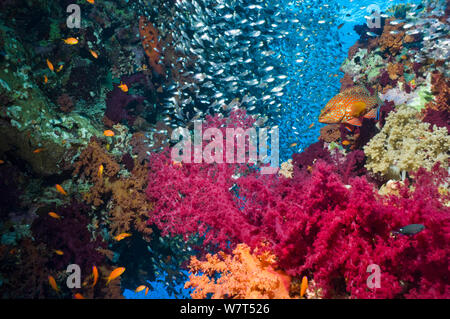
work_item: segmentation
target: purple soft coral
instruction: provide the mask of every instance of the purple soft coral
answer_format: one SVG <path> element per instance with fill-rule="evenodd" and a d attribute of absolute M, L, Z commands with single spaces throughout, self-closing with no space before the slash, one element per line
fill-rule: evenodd
<path fill-rule="evenodd" d="M 124 120 L 128 121 L 131 125 L 136 118 L 129 114 L 127 108 L 132 104 L 138 104 L 142 103 L 146 98 L 142 96 L 132 95 L 127 92 L 122 91 L 117 85 L 111 92 L 107 93 L 106 106 L 105 116 L 114 123 L 118 123 Z M 145 80 L 145 76 L 141 74 L 136 74 L 131 76 L 122 78 L 121 82 L 129 86 L 134 83 L 141 82 Z"/>
<path fill-rule="evenodd" d="M 51 217 L 45 214 L 35 220 L 31 227 L 33 235 L 37 242 L 44 242 L 51 250 L 61 250 L 63 255 L 55 255 L 51 262 L 51 268 L 58 270 L 66 269 L 67 265 L 74 263 L 79 265 L 84 272 L 89 272 L 93 265 L 99 265 L 104 259 L 103 255 L 98 252 L 96 248 L 106 248 L 106 243 L 103 243 L 99 234 L 94 241 L 87 227 L 90 221 L 87 216 L 89 209 L 87 205 L 74 201 L 67 205 L 60 207 L 53 207 L 52 210 L 62 217 L 57 219 Z"/>

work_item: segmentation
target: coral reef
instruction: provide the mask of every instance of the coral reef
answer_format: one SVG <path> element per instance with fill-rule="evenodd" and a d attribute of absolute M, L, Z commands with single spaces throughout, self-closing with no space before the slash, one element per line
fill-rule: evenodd
<path fill-rule="evenodd" d="M 0 0 L 0 298 L 92 299 L 133 297 L 212 298 L 450 298 L 449 261 L 450 228 L 449 157 L 450 102 L 449 5 L 445 0 L 436 0 L 415 4 L 382 4 L 381 27 L 373 28 L 363 20 L 364 10 L 360 5 L 329 1 L 318 10 L 317 1 L 267 0 L 261 5 L 235 1 L 214 5 L 204 0 L 164 1 L 77 1 L 82 11 L 81 27 L 70 28 L 66 10 L 71 1 Z M 318 112 L 334 95 L 354 87 L 363 87 L 379 98 L 376 118 L 372 112 L 357 125 L 342 124 L 335 113 L 337 124 L 323 125 L 317 122 Z M 238 130 L 231 140 L 240 146 L 227 153 L 227 128 L 263 133 L 260 128 L 269 128 L 271 155 L 280 157 L 281 168 L 265 175 L 268 164 L 259 140 L 258 150 Z M 214 136 L 202 135 L 201 152 L 175 140 L 177 126 L 196 139 L 198 121 Z M 70 288 L 66 285 L 68 264 L 81 266 L 81 288 Z M 379 265 L 381 287 L 368 287 L 368 266 Z M 106 278 L 120 266 L 127 270 L 108 284 Z M 132 294 L 136 287 L 144 285 L 155 291 Z M 354 113 L 361 106 L 356 103 L 349 110 Z M 237 154 L 244 154 L 245 161 L 237 161 Z"/>
<path fill-rule="evenodd" d="M 327 148 L 324 147 L 325 145 L 323 141 L 319 141 L 309 146 L 304 152 L 297 154 L 293 154 L 293 163 L 294 167 L 302 168 L 306 168 L 312 166 L 315 162 L 315 161 L 320 159 L 327 162 L 331 162 L 331 155 Z"/>
<path fill-rule="evenodd" d="M 438 72 L 433 72 L 431 79 L 431 91 L 435 96 L 434 101 L 430 102 L 429 107 L 436 109 L 440 111 L 445 111 L 450 112 L 450 80 L 442 74 Z"/>
<path fill-rule="evenodd" d="M 100 141 L 92 137 L 88 145 L 81 153 L 78 159 L 74 164 L 74 168 L 73 175 L 79 175 L 81 174 L 96 184 L 101 182 L 104 178 L 113 177 L 119 172 L 120 166 L 115 162 L 114 158 L 103 149 Z M 98 199 L 91 199 L 88 201 L 98 207 L 102 202 Z M 103 167 L 103 173 L 100 177 L 99 170 L 101 164 Z"/>
<path fill-rule="evenodd" d="M 441 111 L 431 108 L 433 107 L 429 107 L 425 109 L 425 112 L 423 120 L 423 121 L 431 124 L 432 126 L 443 127 L 447 128 L 447 132 L 450 132 L 450 112 L 446 110 Z"/>
<path fill-rule="evenodd" d="M 136 165 L 132 171 L 130 177 L 121 179 L 111 183 L 105 182 L 104 189 L 106 193 L 111 192 L 111 208 L 109 212 L 111 225 L 111 234 L 118 234 L 132 230 L 140 232 L 144 239 L 149 240 L 149 236 L 152 232 L 151 228 L 147 226 L 148 213 L 152 210 L 153 206 L 146 198 L 145 192 L 147 181 L 148 169 L 142 165 Z"/>
<path fill-rule="evenodd" d="M 143 102 L 144 98 L 142 97 L 130 95 L 120 89 L 116 86 L 111 92 L 107 93 L 106 107 L 105 116 L 108 120 L 115 124 L 124 121 L 129 121 L 130 124 L 132 124 L 135 118 L 127 111 L 131 104 L 138 104 Z M 125 82 L 128 86 L 130 84 Z"/>
<path fill-rule="evenodd" d="M 252 181 L 254 192 L 266 190 L 265 201 L 257 198 L 245 204 L 245 214 L 252 217 L 256 212 L 262 213 L 260 229 L 269 243 L 275 243 L 273 250 L 279 261 L 279 266 L 291 275 L 299 275 L 310 271 L 314 276 L 314 280 L 323 290 L 324 296 L 340 295 L 346 291 L 351 292 L 351 296 L 358 298 L 375 297 L 382 298 L 393 297 L 397 294 L 416 294 L 424 297 L 434 293 L 436 297 L 445 295 L 448 282 L 434 280 L 433 268 L 438 273 L 446 271 L 447 267 L 445 248 L 449 242 L 444 229 L 448 223 L 448 207 L 444 206 L 448 198 L 448 194 L 443 197 L 439 192 L 439 188 L 448 178 L 448 172 L 436 167 L 431 174 L 422 169 L 416 176 L 412 192 L 405 186 L 401 192 L 401 199 L 393 197 L 385 203 L 374 194 L 373 187 L 362 178 L 351 179 L 348 187 L 341 183 L 332 166 L 317 162 L 311 176 L 305 179 L 305 175 L 296 175 L 292 180 L 287 180 L 267 195 L 269 188 L 263 181 Z M 384 272 L 382 288 L 375 291 L 368 291 L 363 274 L 367 266 L 372 263 L 380 265 Z M 425 224 L 428 231 L 417 235 L 417 241 L 406 236 L 391 237 L 391 233 L 403 225 L 419 222 Z M 272 196 L 279 196 L 283 194 L 282 200 L 266 200 Z M 269 208 L 263 208 L 266 202 L 279 204 Z M 422 260 L 418 263 L 410 263 L 410 267 L 406 266 L 410 260 Z M 426 277 L 434 284 L 425 285 Z M 424 257 L 435 254 L 436 258 Z M 400 262 L 405 268 L 397 267 Z M 426 242 L 426 247 L 418 248 Z M 250 195 L 246 191 L 242 196 Z M 412 252 L 410 246 L 416 247 Z M 404 288 L 400 288 L 402 281 Z"/>

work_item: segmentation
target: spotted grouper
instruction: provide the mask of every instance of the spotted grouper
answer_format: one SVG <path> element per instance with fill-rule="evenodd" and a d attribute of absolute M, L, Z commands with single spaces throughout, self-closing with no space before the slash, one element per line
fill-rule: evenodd
<path fill-rule="evenodd" d="M 374 118 L 378 119 L 379 115 L 379 108 L 382 104 L 380 99 L 378 98 L 378 94 L 371 95 L 369 91 L 364 87 L 360 86 L 356 86 L 347 89 L 333 97 L 322 110 L 319 118 L 319 122 L 329 124 L 335 124 L 339 123 L 348 124 L 356 126 L 362 126 L 362 118 Z"/>

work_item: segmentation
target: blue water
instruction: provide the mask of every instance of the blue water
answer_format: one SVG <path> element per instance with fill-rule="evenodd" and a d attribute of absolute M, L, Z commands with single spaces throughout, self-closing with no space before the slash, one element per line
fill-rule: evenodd
<path fill-rule="evenodd" d="M 350 47 L 359 39 L 359 35 L 353 30 L 355 25 L 367 23 L 364 17 L 370 14 L 367 10 L 368 5 L 378 5 L 382 12 L 394 5 L 402 3 L 420 3 L 420 1 L 404 1 L 357 0 L 351 1 L 284 1 L 286 10 L 290 11 L 293 17 L 297 17 L 307 28 L 303 31 L 309 40 L 305 42 L 305 35 L 298 34 L 293 32 L 277 47 L 272 48 L 276 52 L 281 51 L 284 56 L 284 61 L 291 83 L 286 87 L 285 94 L 282 99 L 283 106 L 281 112 L 281 117 L 270 124 L 280 126 L 280 162 L 285 161 L 291 157 L 293 153 L 301 152 L 307 147 L 318 140 L 320 128 L 324 126 L 317 121 L 321 108 L 334 96 L 340 91 L 340 80 L 344 74 L 338 70 L 346 58 Z M 323 19 L 327 23 L 320 24 Z M 313 122 L 314 126 L 309 128 Z M 294 147 L 289 146 L 296 143 Z M 343 23 L 342 27 L 338 28 Z"/>
<path fill-rule="evenodd" d="M 339 92 L 340 80 L 344 75 L 338 70 L 346 58 L 350 47 L 358 40 L 359 36 L 353 29 L 354 25 L 366 23 L 364 16 L 368 15 L 366 7 L 372 4 L 378 5 L 383 12 L 392 5 L 410 3 L 417 4 L 421 1 L 401 1 L 363 0 L 321 1 L 313 0 L 297 1 L 279 0 L 283 3 L 282 7 L 286 9 L 293 18 L 300 20 L 299 25 L 300 31 L 291 33 L 271 49 L 277 52 L 281 52 L 283 57 L 281 62 L 290 82 L 286 88 L 278 118 L 269 119 L 269 125 L 278 125 L 280 130 L 280 162 L 289 159 L 294 152 L 301 152 L 312 143 L 317 141 L 320 129 L 323 125 L 316 121 L 322 108 L 333 96 Z M 182 284 L 174 288 L 178 293 L 168 293 L 164 274 L 154 281 L 146 283 L 153 289 L 145 296 L 144 291 L 137 293 L 127 289 L 123 294 L 126 299 L 152 299 L 156 298 L 173 299 L 189 298 L 189 290 L 184 289 Z M 187 280 L 190 273 L 184 272 Z M 293 143 L 297 143 L 296 147 L 289 147 Z M 324 19 L 327 23 L 318 23 Z M 338 25 L 344 24 L 338 31 Z M 313 128 L 308 127 L 314 122 Z M 159 271 L 164 273 L 164 268 Z M 305 29 L 301 30 L 302 25 Z"/>
<path fill-rule="evenodd" d="M 145 283 L 150 289 L 146 296 L 145 291 L 142 291 L 137 293 L 129 289 L 125 289 L 123 296 L 128 299 L 185 299 L 190 298 L 190 293 L 193 289 L 185 289 L 184 284 L 180 284 L 174 287 L 175 293 L 169 293 L 167 290 L 168 283 L 164 280 L 167 274 L 165 272 L 160 275 L 153 281 Z M 183 271 L 187 279 L 189 275 L 187 271 Z"/>

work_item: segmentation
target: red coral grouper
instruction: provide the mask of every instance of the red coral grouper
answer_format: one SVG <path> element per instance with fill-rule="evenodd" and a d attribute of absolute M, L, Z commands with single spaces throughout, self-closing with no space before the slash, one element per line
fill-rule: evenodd
<path fill-rule="evenodd" d="M 381 100 L 378 98 L 378 94 L 372 95 L 370 93 L 365 87 L 360 86 L 356 86 L 347 89 L 333 97 L 322 110 L 319 118 L 319 122 L 329 124 L 344 123 L 356 126 L 361 126 L 362 122 L 361 117 L 370 118 L 378 118 L 379 108 L 381 104 Z"/>

